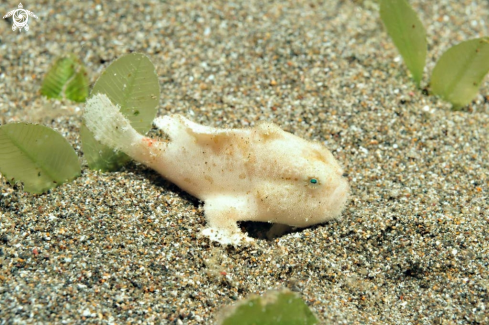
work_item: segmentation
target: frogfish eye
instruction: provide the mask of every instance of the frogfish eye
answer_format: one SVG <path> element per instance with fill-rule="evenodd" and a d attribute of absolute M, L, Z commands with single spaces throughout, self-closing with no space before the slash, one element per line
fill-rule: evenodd
<path fill-rule="evenodd" d="M 309 184 L 317 185 L 318 184 L 318 180 L 315 178 L 310 178 L 309 182 L 311 183 Z"/>

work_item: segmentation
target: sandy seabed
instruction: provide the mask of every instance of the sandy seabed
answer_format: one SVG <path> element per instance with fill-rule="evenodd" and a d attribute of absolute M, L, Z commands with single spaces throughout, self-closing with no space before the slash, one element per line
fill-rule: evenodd
<path fill-rule="evenodd" d="M 257 239 L 253 247 L 225 248 L 197 236 L 205 224 L 201 203 L 141 165 L 131 163 L 118 172 L 102 173 L 89 170 L 84 162 L 82 176 L 43 195 L 31 195 L 0 180 L 0 324 L 29 323 L 119 323 L 211 324 L 220 309 L 250 294 L 285 287 L 298 292 L 324 324 L 489 324 L 489 196 L 488 130 L 489 120 L 489 83 L 486 79 L 476 99 L 460 112 L 452 112 L 448 104 L 417 89 L 379 19 L 377 4 L 373 1 L 194 1 L 35 1 L 22 4 L 40 18 L 29 20 L 30 31 L 12 32 L 10 20 L 0 20 L 0 124 L 22 121 L 41 123 L 62 132 L 83 160 L 79 135 L 83 104 L 41 98 L 40 83 L 56 55 L 74 52 L 86 66 L 92 84 L 113 59 L 134 51 L 146 54 L 156 66 L 161 88 L 159 114 L 179 113 L 199 123 L 219 127 L 246 127 L 268 120 L 295 134 L 324 143 L 347 170 L 352 197 L 340 220 L 287 234 L 273 240 Z M 489 4 L 485 1 L 410 1 L 426 27 L 429 49 L 423 85 L 427 85 L 436 60 L 451 46 L 465 40 L 488 35 Z M 18 7 L 16 1 L 0 3 L 0 15 Z"/>

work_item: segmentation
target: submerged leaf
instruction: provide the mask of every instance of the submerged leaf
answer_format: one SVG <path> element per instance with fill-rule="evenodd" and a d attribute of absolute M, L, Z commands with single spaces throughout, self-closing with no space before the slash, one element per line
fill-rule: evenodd
<path fill-rule="evenodd" d="M 24 190 L 33 193 L 41 193 L 46 191 L 51 188 L 77 177 L 80 173 L 80 164 L 77 155 L 69 143 L 57 132 L 45 126 L 22 123 L 13 123 L 0 126 L 0 172 L 9 182 L 13 183 L 20 181 L 24 183 Z"/>
<path fill-rule="evenodd" d="M 389 34 L 398 50 L 402 56 L 404 61 L 411 73 L 418 87 L 421 81 L 426 60 L 427 47 L 426 34 L 425 30 L 415 11 L 414 11 L 406 0 L 381 0 L 380 7 L 380 16 Z"/>
<path fill-rule="evenodd" d="M 255 324 L 278 325 L 291 325 L 300 324 L 304 325 L 313 324 L 317 324 L 318 320 L 301 298 L 295 293 L 285 289 L 281 291 L 272 291 L 268 292 L 263 296 L 252 296 L 239 302 L 234 306 L 229 307 L 224 310 L 218 318 L 217 324 L 224 325 L 251 325 Z"/>
<path fill-rule="evenodd" d="M 139 132 L 143 134 L 147 132 L 151 128 L 152 122 L 155 117 L 160 94 L 159 84 L 154 65 L 151 62 L 145 55 L 137 53 L 133 53 L 121 57 L 112 63 L 102 74 L 94 86 L 91 95 L 102 93 L 106 94 L 114 105 L 118 105 L 123 115 L 128 118 L 134 128 Z M 83 151 L 88 164 L 91 169 L 110 170 L 116 169 L 125 163 L 129 159 L 124 153 L 115 153 L 112 149 L 105 146 L 96 141 L 91 132 L 83 125 L 81 129 L 81 135 Z"/>
<path fill-rule="evenodd" d="M 441 57 L 435 66 L 431 79 L 430 88 L 433 93 L 452 103 L 454 109 L 458 109 L 466 105 L 475 97 L 482 82 L 489 69 L 489 37 L 474 39 L 457 44 L 446 51 Z"/>
<path fill-rule="evenodd" d="M 49 98 L 55 98 L 59 99 L 66 98 L 78 102 L 84 102 L 88 94 L 88 86 L 89 82 L 85 69 L 79 60 L 73 55 L 65 55 L 67 56 L 58 57 L 53 65 L 45 76 L 41 89 L 41 94 Z"/>

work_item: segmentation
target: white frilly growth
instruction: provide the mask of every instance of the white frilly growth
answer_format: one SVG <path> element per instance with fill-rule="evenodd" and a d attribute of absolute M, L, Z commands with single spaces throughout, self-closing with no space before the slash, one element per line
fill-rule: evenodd
<path fill-rule="evenodd" d="M 118 107 L 114 105 L 106 95 L 100 93 L 93 96 L 87 101 L 84 113 L 85 124 L 87 127 L 93 134 L 96 140 L 111 148 L 119 150 L 129 154 L 132 148 L 132 144 L 142 137 L 130 124 L 127 118 L 125 118 Z"/>

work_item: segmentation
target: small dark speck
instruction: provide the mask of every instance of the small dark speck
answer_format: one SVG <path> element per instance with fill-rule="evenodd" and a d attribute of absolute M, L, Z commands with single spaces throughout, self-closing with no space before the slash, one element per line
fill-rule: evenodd
<path fill-rule="evenodd" d="M 4 243 L 2 244 L 7 244 L 8 242 L 8 236 L 6 235 L 2 235 L 0 238 L 0 242 Z"/>
<path fill-rule="evenodd" d="M 346 58 L 346 59 L 350 64 L 356 61 L 358 61 L 357 57 L 353 55 L 350 56 Z"/>
<path fill-rule="evenodd" d="M 138 116 L 140 114 L 139 110 L 137 110 L 134 112 L 134 116 Z"/>
<path fill-rule="evenodd" d="M 140 284 L 133 280 L 132 279 L 128 279 L 131 284 L 136 288 L 141 289 L 142 286 Z"/>

